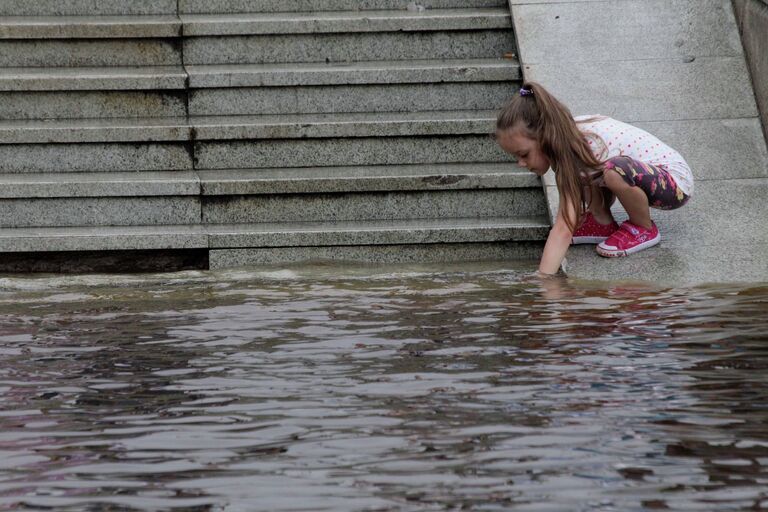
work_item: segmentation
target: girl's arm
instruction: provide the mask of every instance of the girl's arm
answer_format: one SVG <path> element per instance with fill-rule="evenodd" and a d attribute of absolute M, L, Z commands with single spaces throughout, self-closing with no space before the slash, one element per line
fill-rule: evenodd
<path fill-rule="evenodd" d="M 539 272 L 547 275 L 556 274 L 559 270 L 563 260 L 572 241 L 573 234 L 566 223 L 564 215 L 567 215 L 574 220 L 572 224 L 577 226 L 576 215 L 571 205 L 561 203 L 559 210 L 553 227 L 548 236 L 540 263 Z"/>

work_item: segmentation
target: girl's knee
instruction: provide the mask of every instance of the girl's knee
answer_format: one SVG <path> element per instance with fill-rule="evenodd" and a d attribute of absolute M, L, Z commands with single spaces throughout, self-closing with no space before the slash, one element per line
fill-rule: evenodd
<path fill-rule="evenodd" d="M 604 171 L 603 176 L 604 182 L 607 187 L 612 190 L 629 185 L 625 179 L 625 175 L 623 170 L 618 168 L 612 167 L 606 167 Z"/>

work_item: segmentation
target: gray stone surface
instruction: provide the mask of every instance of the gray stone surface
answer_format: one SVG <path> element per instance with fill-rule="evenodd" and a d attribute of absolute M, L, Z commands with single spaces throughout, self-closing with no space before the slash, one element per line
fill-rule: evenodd
<path fill-rule="evenodd" d="M 768 36 L 768 3 L 764 0 L 734 0 L 734 5 L 747 59 L 750 69 L 757 102 L 760 110 L 765 135 L 768 139 Z"/>
<path fill-rule="evenodd" d="M 20 15 L 10 17 L 0 17 L 0 39 L 97 39 L 112 38 L 116 39 L 151 38 L 172 38 L 181 34 L 181 23 L 177 16 L 54 16 L 47 17 L 43 16 L 24 17 Z"/>
<path fill-rule="evenodd" d="M 117 90 L 149 90 L 184 89 L 187 75 L 181 66 L 153 66 L 149 67 L 99 68 L 0 68 L 0 91 L 64 91 L 87 90 L 94 91 Z"/>
<path fill-rule="evenodd" d="M 575 115 L 600 113 L 630 122 L 646 121 L 753 117 L 757 115 L 753 93 L 749 81 L 717 79 L 713 77 L 745 77 L 747 72 L 743 57 L 703 57 L 687 64 L 681 59 L 661 59 L 600 62 L 552 62 L 537 64 L 524 64 L 524 73 L 527 79 L 544 83 L 551 92 L 568 105 Z"/>
<path fill-rule="evenodd" d="M 144 144 L 28 144 L 24 145 L 0 144 L 0 173 L 30 173 L 53 172 L 62 173 L 77 172 L 164 171 L 192 169 L 192 159 L 188 150 L 183 144 L 159 143 L 148 143 Z"/>
<path fill-rule="evenodd" d="M 355 139 L 311 139 L 251 141 L 221 141 L 203 142 L 195 144 L 195 152 L 199 168 L 206 169 L 271 168 L 280 166 L 297 167 L 364 165 L 417 164 L 472 162 L 501 162 L 510 160 L 487 134 L 470 136 L 416 137 L 382 137 Z"/>
<path fill-rule="evenodd" d="M 196 132 L 196 140 L 261 139 L 312 138 L 423 136 L 465 134 L 488 134 L 492 132 L 495 121 L 495 111 L 434 111 L 433 112 L 320 114 L 306 115 L 224 116 L 191 117 L 190 122 Z M 3 132 L 3 124 L 0 124 L 0 137 Z"/>
<path fill-rule="evenodd" d="M 290 222 L 378 220 L 410 219 L 473 218 L 545 215 L 541 188 L 520 189 L 460 190 L 419 192 L 415 191 L 320 194 L 321 193 L 241 196 L 207 196 L 203 202 L 202 217 L 204 223 L 215 224 L 268 222 Z"/>
<path fill-rule="evenodd" d="M 541 81 L 578 113 L 603 113 L 639 125 L 680 149 L 692 165 L 696 181 L 693 199 L 681 209 L 667 212 L 651 210 L 663 236 L 661 245 L 626 258 L 608 259 L 597 257 L 593 246 L 571 247 L 564 268 L 572 278 L 651 281 L 672 285 L 735 281 L 768 282 L 768 211 L 763 206 L 768 193 L 765 144 L 758 132 L 757 111 L 740 47 L 733 44 L 736 33 L 735 20 L 721 0 L 691 3 L 681 0 L 667 2 L 632 0 L 610 1 L 579 1 L 578 6 L 549 1 L 511 0 L 515 22 L 527 13 L 536 13 L 536 31 L 524 30 L 520 32 L 521 64 L 526 78 Z M 629 21 L 636 21 L 629 33 L 644 30 L 651 35 L 659 29 L 659 20 L 669 19 L 668 32 L 653 41 L 623 36 L 620 31 L 606 36 L 603 30 L 583 30 L 563 52 L 547 52 L 563 34 L 556 17 L 562 13 L 582 19 L 588 25 L 623 7 Z M 545 187 L 550 205 L 555 209 L 559 200 L 549 177 Z M 680 59 L 680 52 L 689 44 L 694 54 Z M 712 22 L 712 13 L 722 12 L 718 26 Z M 586 62 L 596 55 L 604 57 L 601 62 Z M 616 207 L 617 216 L 622 219 L 622 210 Z M 678 23 L 681 14 L 688 24 Z M 527 61 L 529 53 L 536 62 Z"/>
<path fill-rule="evenodd" d="M 329 245 L 381 245 L 404 244 L 461 243 L 525 241 L 540 241 L 548 229 L 548 223 L 542 218 L 463 219 L 394 221 L 344 222 L 330 223 L 246 224 L 208 226 L 207 230 L 210 235 L 209 243 L 211 249 L 232 248 L 320 246 Z"/>
<path fill-rule="evenodd" d="M 172 172 L 128 172 L 54 173 L 0 174 L 0 198 L 52 198 L 97 197 L 163 196 L 178 196 L 199 195 L 201 191 L 200 180 L 196 173 L 180 171 Z"/>
<path fill-rule="evenodd" d="M 117 142 L 188 141 L 191 137 L 191 131 L 186 118 L 171 118 L 106 119 L 83 119 L 32 121 L 0 121 L 0 144 L 71 143 Z"/>
<path fill-rule="evenodd" d="M 647 0 L 640 2 L 621 0 L 611 0 L 603 3 L 599 9 L 585 9 L 583 3 L 533 4 L 516 6 L 518 14 L 515 30 L 522 42 L 521 50 L 525 55 L 526 65 L 557 60 L 575 62 L 597 62 L 644 59 L 680 59 L 691 56 L 737 57 L 741 55 L 741 44 L 737 35 L 725 21 L 733 18 L 730 0 Z M 563 44 L 563 41 L 578 41 L 578 44 Z M 557 39 L 549 36 L 553 33 L 558 33 Z"/>
<path fill-rule="evenodd" d="M 191 116 L 214 115 L 281 114 L 355 112 L 405 112 L 472 109 L 481 110 L 495 109 L 509 97 L 513 87 L 509 82 L 478 82 L 474 83 L 432 83 L 336 86 L 303 86 L 300 92 L 294 87 L 270 87 L 211 89 L 196 90 L 189 94 L 189 112 Z"/>
<path fill-rule="evenodd" d="M 118 15 L 142 15 L 177 14 L 177 0 L 37 0 L 0 0 L 0 16 L 77 16 Z"/>
<path fill-rule="evenodd" d="M 200 199 L 196 196 L 176 196 L 174 197 L 120 197 L 80 198 L 6 199 L 0 200 L 0 225 L 8 228 L 19 227 L 106 226 L 196 224 L 200 222 Z"/>
<path fill-rule="evenodd" d="M 185 116 L 187 112 L 184 93 L 128 91 L 62 91 L 60 92 L 0 92 L 0 120 L 102 118 L 155 117 L 166 117 Z"/>
<path fill-rule="evenodd" d="M 483 30 L 481 31 L 405 32 L 392 32 L 369 34 L 311 34 L 259 36 L 197 37 L 184 40 L 184 64 L 246 64 L 275 63 L 340 62 L 388 60 L 463 59 L 488 59 L 501 58 L 507 53 L 517 50 L 510 30 Z"/>
<path fill-rule="evenodd" d="M 334 85 L 341 84 L 375 84 L 453 82 L 510 81 L 521 78 L 519 66 L 515 60 L 501 59 L 477 59 L 473 60 L 437 60 L 357 62 L 328 64 L 324 63 L 296 63 L 292 64 L 187 66 L 191 88 L 217 88 L 240 87 Z M 2 87 L 2 76 L 0 76 L 0 87 Z"/>
<path fill-rule="evenodd" d="M 713 179 L 748 178 L 768 178 L 768 155 L 758 119 L 754 118 L 745 119 L 726 119 L 678 121 L 639 122 L 635 125 L 652 133 L 679 151 L 690 165 L 697 181 Z"/>
<path fill-rule="evenodd" d="M 171 39 L 140 39 L 134 40 L 124 39 L 122 40 L 20 40 L 0 41 L 0 67 L 73 67 L 172 66 L 181 64 L 181 50 Z"/>
<path fill-rule="evenodd" d="M 126 250 L 183 249 L 208 248 L 208 236 L 200 225 L 182 225 L 180 226 L 138 226 L 84 227 L 28 228 L 0 228 L 0 253 L 25 252 L 89 251 Z"/>
<path fill-rule="evenodd" d="M 413 0 L 219 0 L 213 3 L 209 0 L 179 0 L 180 13 L 226 13 L 275 12 L 330 11 L 375 10 L 390 9 L 406 10 Z M 464 8 L 481 7 L 502 7 L 506 5 L 506 0 L 419 0 L 418 4 L 428 9 Z"/>
<path fill-rule="evenodd" d="M 198 171 L 202 195 L 228 195 L 316 193 L 415 190 L 449 190 L 528 187 L 533 188 L 539 186 L 539 179 L 528 171 L 507 163 L 497 164 L 474 164 L 462 164 L 389 166 L 293 168 Z"/>
<path fill-rule="evenodd" d="M 465 243 L 455 244 L 447 243 L 423 245 L 403 245 L 296 247 L 237 249 L 216 249 L 210 251 L 209 263 L 211 269 L 226 268 L 241 266 L 279 264 L 319 261 L 343 261 L 391 264 L 414 263 L 444 263 L 498 260 L 508 265 L 511 260 L 524 260 L 526 265 L 533 266 L 531 262 L 540 256 L 542 249 L 542 242 L 524 242 L 500 243 Z"/>
<path fill-rule="evenodd" d="M 278 13 L 223 14 L 209 15 L 182 15 L 181 19 L 184 24 L 184 34 L 191 37 L 198 36 L 283 34 L 303 34 L 371 32 L 399 32 L 505 29 L 512 28 L 508 9 L 503 8 L 497 9 L 487 8 L 485 9 L 464 9 L 415 11 L 405 10 L 398 11 L 390 10 L 359 12 L 352 11 L 340 12 Z M 4 26 L 0 21 L 0 37 Z"/>

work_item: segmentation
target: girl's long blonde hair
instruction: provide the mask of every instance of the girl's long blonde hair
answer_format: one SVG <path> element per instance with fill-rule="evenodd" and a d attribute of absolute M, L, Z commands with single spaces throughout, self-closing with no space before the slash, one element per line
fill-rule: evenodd
<path fill-rule="evenodd" d="M 592 152 L 587 139 L 577 126 L 568 108 L 554 97 L 542 86 L 535 82 L 525 82 L 522 87 L 526 91 L 525 95 L 519 94 L 510 99 L 502 108 L 498 116 L 496 128 L 497 133 L 505 130 L 521 128 L 527 132 L 527 136 L 537 141 L 555 173 L 557 187 L 560 194 L 562 206 L 571 206 L 576 213 L 576 219 L 570 219 L 567 215 L 563 216 L 569 228 L 573 232 L 586 210 L 584 187 L 594 179 L 602 174 L 603 164 Z"/>

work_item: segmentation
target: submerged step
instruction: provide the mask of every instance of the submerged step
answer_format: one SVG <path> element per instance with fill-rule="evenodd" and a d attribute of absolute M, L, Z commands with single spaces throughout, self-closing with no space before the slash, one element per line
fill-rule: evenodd
<path fill-rule="evenodd" d="M 529 241 L 541 242 L 550 229 L 546 217 L 516 218 L 505 217 L 496 219 L 425 219 L 409 221 L 386 221 L 318 223 L 245 224 L 209 226 L 193 225 L 29 228 L 0 228 L 0 253 L 172 249 L 282 248 L 293 247 L 394 245 L 399 244 L 427 244 Z"/>

